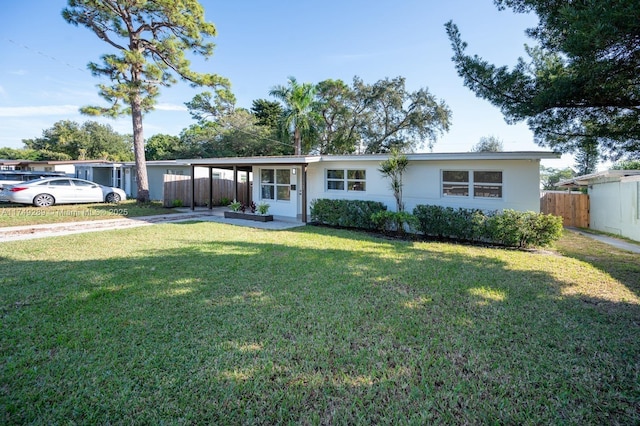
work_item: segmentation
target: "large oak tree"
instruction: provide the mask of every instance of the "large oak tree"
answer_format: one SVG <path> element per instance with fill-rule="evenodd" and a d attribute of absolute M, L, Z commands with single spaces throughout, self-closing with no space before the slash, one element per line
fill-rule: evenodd
<path fill-rule="evenodd" d="M 195 0 L 69 0 L 68 7 L 63 10 L 62 16 L 69 23 L 87 27 L 116 52 L 103 55 L 101 64 L 90 62 L 89 67 L 94 76 L 110 78 L 112 85 L 98 84 L 100 95 L 111 104 L 107 107 L 88 106 L 81 109 L 84 114 L 116 116 L 130 114 L 132 118 L 137 184 L 137 199 L 141 202 L 148 201 L 149 195 L 144 144 L 143 115 L 153 109 L 159 94 L 159 87 L 169 87 L 176 82 L 175 75 L 195 86 L 209 86 L 228 85 L 227 81 L 218 75 L 191 71 L 186 52 L 206 57 L 212 56 L 214 44 L 205 40 L 217 34 L 214 24 L 205 21 L 203 7 Z"/>
<path fill-rule="evenodd" d="M 466 86 L 483 98 L 500 108 L 508 123 L 526 121 L 533 132 L 537 143 L 564 152 L 574 152 L 587 141 L 597 140 L 604 158 L 635 157 L 640 156 L 640 5 L 638 0 L 599 1 L 533 0 L 493 0 L 500 9 L 510 8 L 519 13 L 535 13 L 539 18 L 539 25 L 526 33 L 538 43 L 535 47 L 525 47 L 529 60 L 520 59 L 513 69 L 494 65 L 475 55 L 466 54 L 467 43 L 463 42 L 460 31 L 453 22 L 447 23 L 446 28 L 453 47 L 455 65 Z"/>

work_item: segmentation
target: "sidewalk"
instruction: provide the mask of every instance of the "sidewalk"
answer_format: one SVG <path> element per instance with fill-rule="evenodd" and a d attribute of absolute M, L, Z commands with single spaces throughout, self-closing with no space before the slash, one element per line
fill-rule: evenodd
<path fill-rule="evenodd" d="M 633 253 L 640 254 L 640 243 L 638 244 L 632 243 L 627 241 L 604 235 L 596 234 L 588 232 L 583 231 L 577 228 L 567 227 L 566 229 L 579 234 L 586 237 L 608 244 L 619 249 L 628 251 Z"/>
<path fill-rule="evenodd" d="M 258 222 L 235 219 L 226 219 L 223 215 L 224 209 L 216 209 L 210 210 L 205 208 L 192 211 L 188 209 L 180 209 L 181 213 L 137 217 L 75 222 L 8 227 L 0 228 L 0 243 L 10 241 L 25 240 L 63 235 L 138 227 L 162 223 L 176 223 L 188 221 L 209 221 L 247 227 L 272 230 L 280 230 L 303 226 L 302 222 L 293 221 L 278 217 L 274 217 L 274 222 Z"/>

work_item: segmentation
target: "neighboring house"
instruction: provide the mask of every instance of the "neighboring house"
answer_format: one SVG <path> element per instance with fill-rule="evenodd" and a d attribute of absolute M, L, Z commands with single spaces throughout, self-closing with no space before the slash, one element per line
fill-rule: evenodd
<path fill-rule="evenodd" d="M 102 163 L 89 163 L 76 167 L 75 177 L 89 180 L 104 185 L 117 187 L 123 189 L 129 198 L 135 198 L 137 195 L 136 170 L 134 162 L 106 162 Z M 162 200 L 163 196 L 164 175 L 167 174 L 191 176 L 191 167 L 184 164 L 180 164 L 175 160 L 158 160 L 156 161 L 147 161 L 147 171 L 149 187 L 149 195 L 151 200 Z M 225 170 L 217 170 L 213 171 L 213 178 L 229 179 L 233 179 L 233 173 Z M 208 169 L 195 169 L 195 177 L 208 177 Z"/>
<path fill-rule="evenodd" d="M 412 211 L 417 204 L 425 204 L 467 208 L 476 208 L 489 211 L 508 209 L 539 212 L 540 186 L 539 164 L 541 159 L 557 159 L 561 155 L 550 152 L 474 152 L 470 153 L 433 153 L 407 154 L 409 165 L 403 177 L 403 199 L 407 211 Z M 271 214 L 307 221 L 313 200 L 322 198 L 370 200 L 383 202 L 389 210 L 394 210 L 396 206 L 389 180 L 379 173 L 380 163 L 389 157 L 385 154 L 374 155 L 253 157 L 245 158 L 221 158 L 182 160 L 176 160 L 195 169 L 202 167 L 233 170 L 237 172 L 250 172 L 254 175 L 252 197 L 255 203 L 268 202 Z"/>
<path fill-rule="evenodd" d="M 41 161 L 27 160 L 0 160 L 0 169 L 7 170 L 39 171 L 46 172 L 60 172 L 74 177 L 76 173 L 76 167 L 88 164 L 105 163 L 109 162 L 102 160 L 45 160 Z"/>
<path fill-rule="evenodd" d="M 557 186 L 587 188 L 590 199 L 590 211 L 589 228 L 596 230 L 611 233 L 635 240 L 640 242 L 640 170 L 610 170 L 581 176 L 558 182 Z"/>

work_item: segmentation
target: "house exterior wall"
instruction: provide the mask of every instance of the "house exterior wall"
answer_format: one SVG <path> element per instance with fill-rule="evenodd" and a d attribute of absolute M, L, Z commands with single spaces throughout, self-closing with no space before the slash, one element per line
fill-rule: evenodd
<path fill-rule="evenodd" d="M 436 161 L 410 161 L 403 178 L 403 199 L 405 210 L 411 212 L 416 205 L 427 204 L 458 208 L 477 208 L 488 211 L 508 209 L 539 212 L 539 199 L 540 195 L 539 182 L 539 160 L 446 160 Z M 338 161 L 325 161 L 308 164 L 308 203 L 320 198 L 339 199 L 361 199 L 379 201 L 385 204 L 389 210 L 396 210 L 396 204 L 388 177 L 384 178 L 378 170 L 380 166 L 380 161 L 356 161 L 352 162 Z M 442 174 L 443 170 L 452 171 L 502 171 L 502 198 L 484 198 L 469 196 L 444 196 L 442 189 Z M 328 190 L 326 173 L 328 169 L 345 170 L 366 170 L 366 191 Z"/>
<path fill-rule="evenodd" d="M 620 235 L 640 242 L 640 177 L 635 177 L 612 182 L 596 183 L 590 186 L 589 193 L 591 199 L 590 222 L 590 228 L 596 230 Z"/>

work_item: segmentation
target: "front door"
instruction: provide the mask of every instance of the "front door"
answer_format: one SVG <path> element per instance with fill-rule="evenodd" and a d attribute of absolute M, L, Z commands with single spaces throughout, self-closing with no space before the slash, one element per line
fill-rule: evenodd
<path fill-rule="evenodd" d="M 293 169 L 288 168 L 266 168 L 260 169 L 260 179 L 258 192 L 260 201 L 270 205 L 269 213 L 289 217 L 296 218 L 298 213 L 298 193 L 299 187 L 297 183 L 297 170 L 294 174 Z"/>

